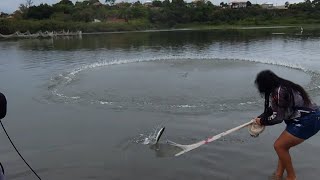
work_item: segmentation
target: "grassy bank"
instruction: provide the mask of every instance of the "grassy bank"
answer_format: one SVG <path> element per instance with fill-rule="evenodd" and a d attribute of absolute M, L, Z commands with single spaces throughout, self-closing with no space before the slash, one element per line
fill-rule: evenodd
<path fill-rule="evenodd" d="M 305 28 L 320 28 L 320 19 L 295 19 L 291 18 L 281 19 L 275 19 L 263 21 L 259 21 L 252 19 L 246 19 L 234 22 L 224 23 L 199 23 L 177 24 L 173 26 L 169 26 L 165 24 L 152 24 L 147 20 L 143 19 L 131 20 L 127 22 L 102 22 L 96 23 L 74 22 L 70 22 L 51 20 L 20 20 L 4 19 L 0 19 L 0 34 L 11 34 L 17 31 L 24 32 L 29 31 L 33 33 L 40 31 L 60 31 L 64 30 L 75 31 L 81 31 L 85 33 L 100 32 L 107 32 L 130 31 L 148 30 L 161 29 L 181 29 L 185 28 L 190 29 L 234 29 L 246 27 L 268 27 L 272 26 L 291 27 L 289 26 L 295 27 L 302 26 Z"/>
<path fill-rule="evenodd" d="M 254 18 L 248 18 L 250 19 L 245 19 L 243 20 L 226 23 L 195 23 L 183 24 L 179 24 L 174 27 L 178 28 L 182 28 L 201 29 L 234 29 L 246 27 L 297 27 L 316 28 L 320 28 L 320 19 L 303 19 L 287 18 L 267 20 L 258 20 Z"/>
<path fill-rule="evenodd" d="M 89 33 L 92 32 L 104 32 L 127 31 L 131 31 L 151 29 L 155 27 L 146 20 L 132 20 L 128 22 L 104 22 L 96 23 L 74 22 L 68 22 L 52 20 L 14 20 L 2 19 L 0 22 L 0 33 L 5 34 L 9 34 L 13 33 L 17 31 L 24 32 L 29 31 L 33 33 L 40 31 L 60 31 L 64 30 L 75 31 L 80 31 Z"/>

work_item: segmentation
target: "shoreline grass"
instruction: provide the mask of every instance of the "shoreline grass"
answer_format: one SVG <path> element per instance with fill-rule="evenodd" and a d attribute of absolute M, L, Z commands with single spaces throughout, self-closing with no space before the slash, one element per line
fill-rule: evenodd
<path fill-rule="evenodd" d="M 63 31 L 61 30 L 70 31 L 82 31 L 83 34 L 120 32 L 140 32 L 144 31 L 148 32 L 157 31 L 188 30 L 200 30 L 221 29 L 219 30 L 228 29 L 237 29 L 241 30 L 250 29 L 269 29 L 292 28 L 298 28 L 302 27 L 305 29 L 320 29 L 320 20 L 314 21 L 314 20 L 307 22 L 292 23 L 288 23 L 288 21 L 280 20 L 274 21 L 266 21 L 262 23 L 257 24 L 243 23 L 243 21 L 239 21 L 234 23 L 228 24 L 193 23 L 183 24 L 176 24 L 175 26 L 171 27 L 161 24 L 153 24 L 146 20 L 142 19 L 131 20 L 127 22 L 102 22 L 96 23 L 74 22 L 70 22 L 51 20 L 14 20 L 0 19 L 0 34 L 10 34 L 14 33 L 18 31 L 23 32 L 28 32 L 35 33 L 41 31 Z"/>

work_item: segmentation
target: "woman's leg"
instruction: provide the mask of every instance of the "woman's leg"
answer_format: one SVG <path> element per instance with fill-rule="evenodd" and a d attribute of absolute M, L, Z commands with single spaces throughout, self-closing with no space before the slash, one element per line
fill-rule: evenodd
<path fill-rule="evenodd" d="M 276 141 L 275 140 L 274 147 L 276 152 L 277 152 L 280 162 L 278 165 L 278 168 L 280 163 L 280 169 L 279 169 L 280 171 L 282 166 L 286 171 L 287 173 L 287 180 L 294 180 L 296 177 L 294 169 L 292 164 L 291 157 L 289 153 L 289 149 L 292 147 L 297 145 L 303 142 L 305 140 L 296 137 L 292 135 L 286 131 L 283 131 L 282 133 Z"/>
<path fill-rule="evenodd" d="M 278 164 L 276 172 L 275 171 L 275 176 L 279 178 L 282 178 L 283 176 L 284 170 L 285 170 L 284 166 L 281 161 L 282 160 L 278 159 Z"/>

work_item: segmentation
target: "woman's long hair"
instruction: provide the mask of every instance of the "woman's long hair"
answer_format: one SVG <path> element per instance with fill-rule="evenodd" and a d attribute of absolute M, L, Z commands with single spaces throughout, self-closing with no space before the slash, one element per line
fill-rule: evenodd
<path fill-rule="evenodd" d="M 289 90 L 293 90 L 299 92 L 303 99 L 305 105 L 310 105 L 311 103 L 309 96 L 305 90 L 299 85 L 290 81 L 277 76 L 276 74 L 269 70 L 266 70 L 259 72 L 255 80 L 255 84 L 257 87 L 260 94 L 265 96 L 265 111 L 268 106 L 269 108 L 269 97 L 272 91 L 276 88 L 280 86 L 283 86 L 288 88 Z"/>

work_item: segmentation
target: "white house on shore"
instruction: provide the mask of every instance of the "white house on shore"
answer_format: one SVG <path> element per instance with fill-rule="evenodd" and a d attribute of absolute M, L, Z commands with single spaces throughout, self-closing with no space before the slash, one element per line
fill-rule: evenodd
<path fill-rule="evenodd" d="M 98 23 L 102 21 L 98 19 L 94 19 L 93 21 L 94 23 Z"/>
<path fill-rule="evenodd" d="M 261 7 L 265 9 L 273 9 L 274 7 L 273 3 L 269 2 L 268 2 L 261 4 Z"/>
<path fill-rule="evenodd" d="M 247 1 L 233 1 L 229 3 L 229 4 L 232 9 L 245 8 L 247 7 Z"/>
<path fill-rule="evenodd" d="M 152 6 L 152 2 L 154 1 L 151 0 L 147 0 L 142 4 L 145 6 Z"/>

